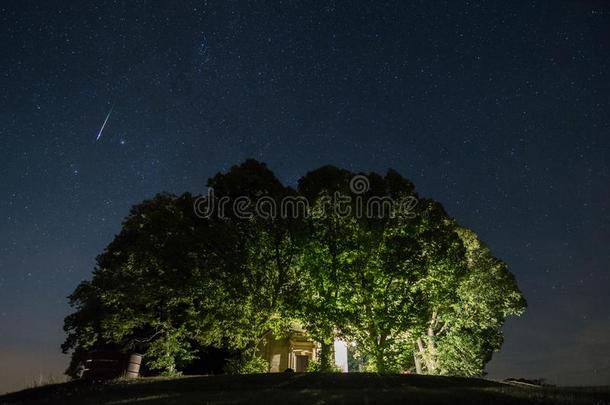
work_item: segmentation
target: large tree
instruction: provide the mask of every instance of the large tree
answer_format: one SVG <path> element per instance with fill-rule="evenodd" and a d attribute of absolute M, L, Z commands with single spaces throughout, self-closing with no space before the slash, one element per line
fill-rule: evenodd
<path fill-rule="evenodd" d="M 320 344 L 319 370 L 324 372 L 331 371 L 334 366 L 334 339 L 346 314 L 342 305 L 342 299 L 347 282 L 347 273 L 351 265 L 350 258 L 358 247 L 353 237 L 358 225 L 353 215 L 341 215 L 340 209 L 353 209 L 352 201 L 348 202 L 346 207 L 338 207 L 339 201 L 334 200 L 336 196 L 350 196 L 349 181 L 354 175 L 348 171 L 331 166 L 324 166 L 307 174 L 299 180 L 298 191 L 308 202 L 308 211 L 304 223 L 307 235 L 300 247 L 299 263 L 301 288 L 296 309 L 309 334 Z"/>
<path fill-rule="evenodd" d="M 223 212 L 212 215 L 210 221 L 222 225 L 225 239 L 220 250 L 226 257 L 224 269 L 220 281 L 227 296 L 222 305 L 229 329 L 228 342 L 232 347 L 243 349 L 246 363 L 253 360 L 258 346 L 268 331 L 273 330 L 277 335 L 289 328 L 292 314 L 289 309 L 297 292 L 295 260 L 298 250 L 298 242 L 303 230 L 299 224 L 300 217 L 298 211 L 282 216 L 280 210 L 282 201 L 295 195 L 295 191 L 282 185 L 265 165 L 253 160 L 247 160 L 241 165 L 232 167 L 228 173 L 215 175 L 207 184 L 213 190 L 217 208 L 221 208 L 223 200 L 230 202 L 224 205 Z M 241 207 L 236 202 L 241 200 L 245 203 Z"/>
<path fill-rule="evenodd" d="M 368 175 L 370 189 L 363 197 L 369 209 L 356 221 L 357 225 L 353 230 L 353 238 L 357 242 L 349 261 L 351 265 L 345 280 L 344 297 L 342 304 L 347 316 L 343 319 L 341 327 L 345 335 L 356 342 L 360 351 L 364 352 L 370 360 L 371 369 L 382 372 L 404 370 L 414 358 L 403 355 L 412 346 L 416 333 L 423 328 L 426 317 L 436 303 L 450 300 L 450 292 L 446 290 L 457 281 L 463 271 L 463 248 L 452 228 L 442 207 L 433 201 L 418 198 L 413 189 L 412 184 L 392 170 L 383 177 L 373 174 Z M 372 211 L 370 202 L 383 200 L 393 203 L 389 206 Z"/>
<path fill-rule="evenodd" d="M 200 236 L 209 238 L 210 232 L 199 229 L 200 224 L 192 209 L 194 198 L 187 193 L 179 197 L 168 194 L 159 195 L 134 207 L 123 224 L 123 229 L 98 258 L 92 280 L 82 282 L 70 297 L 70 303 L 78 310 L 66 318 L 64 328 L 69 333 L 62 350 L 75 349 L 75 355 L 88 350 L 110 346 L 119 349 L 145 352 L 149 360 L 148 366 L 171 375 L 179 365 L 193 358 L 192 342 L 198 339 L 213 341 L 219 335 L 206 310 L 215 306 L 215 300 L 219 299 L 218 290 L 210 282 L 215 265 L 213 255 L 206 254 L 206 243 Z M 72 372 L 81 360 L 78 355 L 73 357 Z"/>
<path fill-rule="evenodd" d="M 68 335 L 62 349 L 73 353 L 69 374 L 74 375 L 89 350 L 100 348 L 143 352 L 149 368 L 168 374 L 176 373 L 195 357 L 197 349 L 205 345 L 234 349 L 242 355 L 231 364 L 234 371 L 245 372 L 267 369 L 255 350 L 270 330 L 277 334 L 287 331 L 293 319 L 302 323 L 321 347 L 320 371 L 333 370 L 333 339 L 337 335 L 356 343 L 356 350 L 370 360 L 369 368 L 378 371 L 400 371 L 413 367 L 420 373 L 478 375 L 502 342 L 501 326 L 507 316 L 521 314 L 526 304 L 511 273 L 470 230 L 459 226 L 437 202 L 417 196 L 413 184 L 391 169 L 383 176 L 374 173 L 358 175 L 329 165 L 308 173 L 299 181 L 297 191 L 283 185 L 265 165 L 251 159 L 211 178 L 207 184 L 214 192 L 204 196 L 161 194 L 132 208 L 120 232 L 99 257 L 91 280 L 82 282 L 70 297 L 70 304 L 77 310 L 66 318 L 64 328 Z M 202 218 L 200 206 L 215 207 Z M 355 178 L 366 183 L 366 187 L 355 187 Z"/>
<path fill-rule="evenodd" d="M 431 313 L 426 330 L 418 339 L 417 356 L 424 360 L 424 371 L 433 374 L 483 375 L 485 364 L 491 359 L 493 352 L 500 349 L 503 340 L 501 329 L 507 316 L 521 315 L 526 307 L 526 302 L 519 290 L 515 278 L 508 270 L 506 264 L 492 255 L 488 247 L 480 241 L 473 231 L 462 227 L 457 227 L 456 231 L 465 248 L 466 274 L 451 286 L 455 292 L 451 300 L 443 307 L 435 307 Z"/>
<path fill-rule="evenodd" d="M 492 257 L 473 232 L 459 226 L 436 201 L 421 198 L 415 193 L 413 184 L 391 169 L 384 177 L 373 173 L 359 176 L 365 178 L 369 189 L 356 192 L 349 185 L 355 174 L 329 165 L 307 174 L 299 183 L 299 192 L 312 203 L 308 220 L 308 236 L 301 252 L 301 263 L 306 294 L 302 294 L 300 312 L 309 332 L 322 344 L 321 369 L 328 370 L 331 358 L 332 337 L 337 333 L 356 343 L 358 352 L 369 359 L 369 369 L 377 371 L 399 371 L 413 367 L 419 373 L 479 375 L 501 342 L 501 327 L 506 316 L 521 314 L 525 304 L 513 278 L 500 261 Z M 337 194 L 348 198 L 343 206 L 337 208 Z"/>
<path fill-rule="evenodd" d="M 225 173 L 218 173 L 207 184 L 215 193 L 196 198 L 187 193 L 181 196 L 161 194 L 134 207 L 124 223 L 121 231 L 98 258 L 92 280 L 81 283 L 70 297 L 70 303 L 77 311 L 66 318 L 64 328 L 68 334 L 63 351 L 75 350 L 69 373 L 74 374 L 87 351 L 102 347 L 112 347 L 123 351 L 136 350 L 145 353 L 148 366 L 170 375 L 194 357 L 197 347 L 209 345 L 235 349 L 243 355 L 231 365 L 237 371 L 265 367 L 255 357 L 257 346 L 267 331 L 286 329 L 290 318 L 286 297 L 293 297 L 296 293 L 294 258 L 299 235 L 298 216 L 277 217 L 269 208 L 278 207 L 282 198 L 295 194 L 292 190 L 283 186 L 265 165 L 251 159 Z M 210 216 L 200 217 L 195 205 L 215 204 L 216 209 Z M 234 202 L 238 198 L 246 198 L 249 206 L 222 205 L 222 200 Z M 254 204 L 266 200 L 267 204 L 257 208 Z"/>

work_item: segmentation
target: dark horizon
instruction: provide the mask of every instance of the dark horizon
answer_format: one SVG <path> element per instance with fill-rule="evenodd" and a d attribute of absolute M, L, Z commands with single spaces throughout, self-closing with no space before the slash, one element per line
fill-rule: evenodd
<path fill-rule="evenodd" d="M 610 136 L 610 4 L 601 1 L 513 4 L 505 2 L 371 3 L 286 4 L 209 2 L 159 3 L 84 2 L 58 8 L 50 4 L 25 1 L 0 6 L 2 52 L 0 149 L 3 196 L 0 207 L 0 393 L 22 388 L 40 375 L 63 374 L 69 359 L 60 352 L 63 319 L 70 311 L 66 298 L 83 279 L 90 279 L 96 257 L 115 236 L 131 206 L 162 191 L 204 193 L 207 179 L 250 157 L 267 163 L 283 183 L 293 186 L 308 171 L 328 163 L 363 173 L 393 168 L 414 182 L 420 195 L 437 199 L 458 222 L 475 230 L 516 277 L 529 306 L 524 315 L 506 321 L 503 347 L 486 367 L 490 378 L 525 377 L 563 385 L 610 385 L 610 274 Z"/>

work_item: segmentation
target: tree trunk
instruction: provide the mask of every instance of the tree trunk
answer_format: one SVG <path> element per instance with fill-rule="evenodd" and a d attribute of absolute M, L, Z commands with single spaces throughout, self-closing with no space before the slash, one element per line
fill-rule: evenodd
<path fill-rule="evenodd" d="M 433 366 L 429 357 L 430 357 L 427 349 L 424 344 L 423 340 L 421 337 L 417 338 L 417 346 L 418 344 L 419 353 L 424 364 L 426 369 L 425 374 L 432 374 L 434 373 Z"/>
<path fill-rule="evenodd" d="M 427 353 L 429 360 L 429 369 L 428 374 L 436 374 L 438 370 L 437 363 L 437 354 L 436 345 L 434 340 L 435 336 L 433 329 L 429 327 L 427 337 Z"/>
<path fill-rule="evenodd" d="M 322 341 L 320 344 L 320 357 L 319 361 L 320 365 L 320 372 L 332 372 L 334 369 L 334 340 L 329 341 Z"/>
<path fill-rule="evenodd" d="M 418 349 L 425 366 L 426 370 L 426 374 L 436 374 L 438 370 L 437 369 L 436 356 L 437 356 L 435 344 L 433 340 L 434 336 L 426 336 L 424 345 L 424 340 L 420 336 L 417 340 Z"/>
<path fill-rule="evenodd" d="M 376 370 L 378 373 L 382 373 L 386 372 L 386 367 L 383 350 L 379 347 L 377 347 L 375 353 L 375 366 Z"/>
<path fill-rule="evenodd" d="M 414 350 L 413 353 L 415 366 L 416 368 L 416 373 L 418 374 L 422 374 L 422 370 L 421 363 L 419 356 L 419 354 L 417 350 Z"/>

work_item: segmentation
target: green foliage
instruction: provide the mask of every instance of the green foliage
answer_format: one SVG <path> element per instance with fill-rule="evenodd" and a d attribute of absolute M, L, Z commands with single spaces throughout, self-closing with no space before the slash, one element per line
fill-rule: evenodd
<path fill-rule="evenodd" d="M 261 373 L 265 373 L 269 371 L 269 363 L 264 359 L 255 355 L 254 357 L 248 358 L 241 357 L 236 359 L 229 359 L 225 371 L 229 374 L 244 374 Z"/>
<path fill-rule="evenodd" d="M 101 347 L 111 347 L 124 352 L 133 350 L 144 353 L 148 367 L 162 374 L 174 374 L 183 365 L 191 360 L 197 346 L 220 346 L 252 353 L 267 330 L 281 331 L 288 328 L 285 297 L 290 297 L 296 285 L 294 269 L 290 264 L 295 253 L 293 240 L 297 238 L 298 229 L 289 220 L 278 221 L 256 217 L 242 219 L 229 210 L 224 217 L 198 218 L 193 209 L 195 198 L 189 194 L 182 195 L 160 194 L 153 199 L 135 206 L 123 224 L 123 229 L 98 258 L 92 281 L 84 281 L 70 297 L 70 303 L 77 311 L 66 318 L 64 328 L 69 335 L 62 346 L 63 352 L 73 351 L 73 361 L 68 373 L 74 376 L 89 350 Z M 264 165 L 254 161 L 247 161 L 242 165 L 233 167 L 227 174 L 219 174 L 209 181 L 218 198 L 245 194 L 253 198 L 263 196 L 279 200 L 289 192 Z"/>
<path fill-rule="evenodd" d="M 340 368 L 334 364 L 330 365 L 331 366 L 323 369 L 321 364 L 320 361 L 312 360 L 310 360 L 306 371 L 309 372 L 314 372 L 335 373 L 339 373 L 343 371 Z"/>
<path fill-rule="evenodd" d="M 208 180 L 217 203 L 222 199 L 245 196 L 253 200 L 264 197 L 279 205 L 283 197 L 307 197 L 310 211 L 292 218 L 237 215 L 228 204 L 223 216 L 199 219 L 193 209 L 196 198 L 187 193 L 180 196 L 162 193 L 133 207 L 121 230 L 99 257 L 91 280 L 83 281 L 68 298 L 75 311 L 63 322 L 67 336 L 61 350 L 72 353 L 72 361 L 67 373 L 75 377 L 89 350 L 104 348 L 144 353 L 147 367 L 161 374 L 174 375 L 195 358 L 194 353 L 202 346 L 226 347 L 242 354 L 239 359 L 229 361 L 228 370 L 235 373 L 263 372 L 270 366 L 255 353 L 266 333 L 283 336 L 297 320 L 321 346 L 320 363 L 309 363 L 318 371 L 333 371 L 333 340 L 337 335 L 356 343 L 352 355 L 371 371 L 394 372 L 409 370 L 432 374 L 482 375 L 486 363 L 502 343 L 501 328 L 507 316 L 520 315 L 527 305 L 505 263 L 494 257 L 473 231 L 459 226 L 437 202 L 417 197 L 413 184 L 391 169 L 386 175 L 367 174 L 371 188 L 363 194 L 354 194 L 348 185 L 355 174 L 329 165 L 309 173 L 300 180 L 297 191 L 284 187 L 264 164 L 250 160 Z M 358 215 L 357 198 L 391 198 L 398 202 L 410 198 L 418 202 L 411 213 L 398 209 L 376 212 L 375 216 Z M 327 201 L 336 192 L 352 196 L 349 215 L 339 215 Z"/>
<path fill-rule="evenodd" d="M 171 376 L 180 375 L 179 368 L 195 358 L 194 352 L 186 337 L 189 334 L 184 330 L 179 329 L 169 331 L 161 334 L 159 338 L 152 341 L 145 354 L 146 358 L 152 359 L 147 363 L 149 368 L 153 370 L 160 370 L 162 375 Z"/>
<path fill-rule="evenodd" d="M 83 354 L 94 348 L 112 347 L 122 351 L 137 351 L 146 354 L 146 360 L 151 368 L 167 374 L 173 374 L 177 366 L 192 359 L 190 344 L 192 339 L 215 340 L 216 329 L 210 324 L 208 319 L 198 316 L 215 304 L 209 297 L 210 287 L 202 276 L 202 267 L 207 260 L 198 255 L 198 245 L 193 235 L 192 197 L 188 194 L 178 197 L 166 194 L 160 194 L 152 200 L 135 207 L 124 223 L 122 231 L 97 260 L 98 264 L 92 280 L 83 282 L 70 297 L 71 304 L 77 308 L 76 312 L 66 318 L 64 328 L 68 333 L 68 338 L 62 347 L 64 351 L 75 349 L 75 353 Z"/>
<path fill-rule="evenodd" d="M 315 360 L 310 360 L 307 367 L 307 372 L 320 372 L 320 362 Z"/>
<path fill-rule="evenodd" d="M 484 374 L 485 364 L 491 359 L 493 352 L 499 350 L 503 341 L 501 329 L 507 316 L 520 315 L 526 307 L 526 303 L 517 286 L 514 276 L 509 272 L 505 263 L 492 256 L 489 250 L 476 236 L 473 231 L 459 227 L 455 231 L 459 236 L 465 248 L 466 273 L 454 283 L 456 294 L 447 306 L 435 313 L 429 322 L 429 327 L 424 338 L 420 338 L 422 345 L 419 352 L 428 373 L 476 376 Z"/>

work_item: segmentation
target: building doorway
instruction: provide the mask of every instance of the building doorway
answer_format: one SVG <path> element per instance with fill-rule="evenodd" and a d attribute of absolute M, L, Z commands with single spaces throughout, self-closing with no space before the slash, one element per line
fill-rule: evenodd
<path fill-rule="evenodd" d="M 296 355 L 296 372 L 306 372 L 308 367 L 309 359 L 309 357 L 305 355 Z"/>

